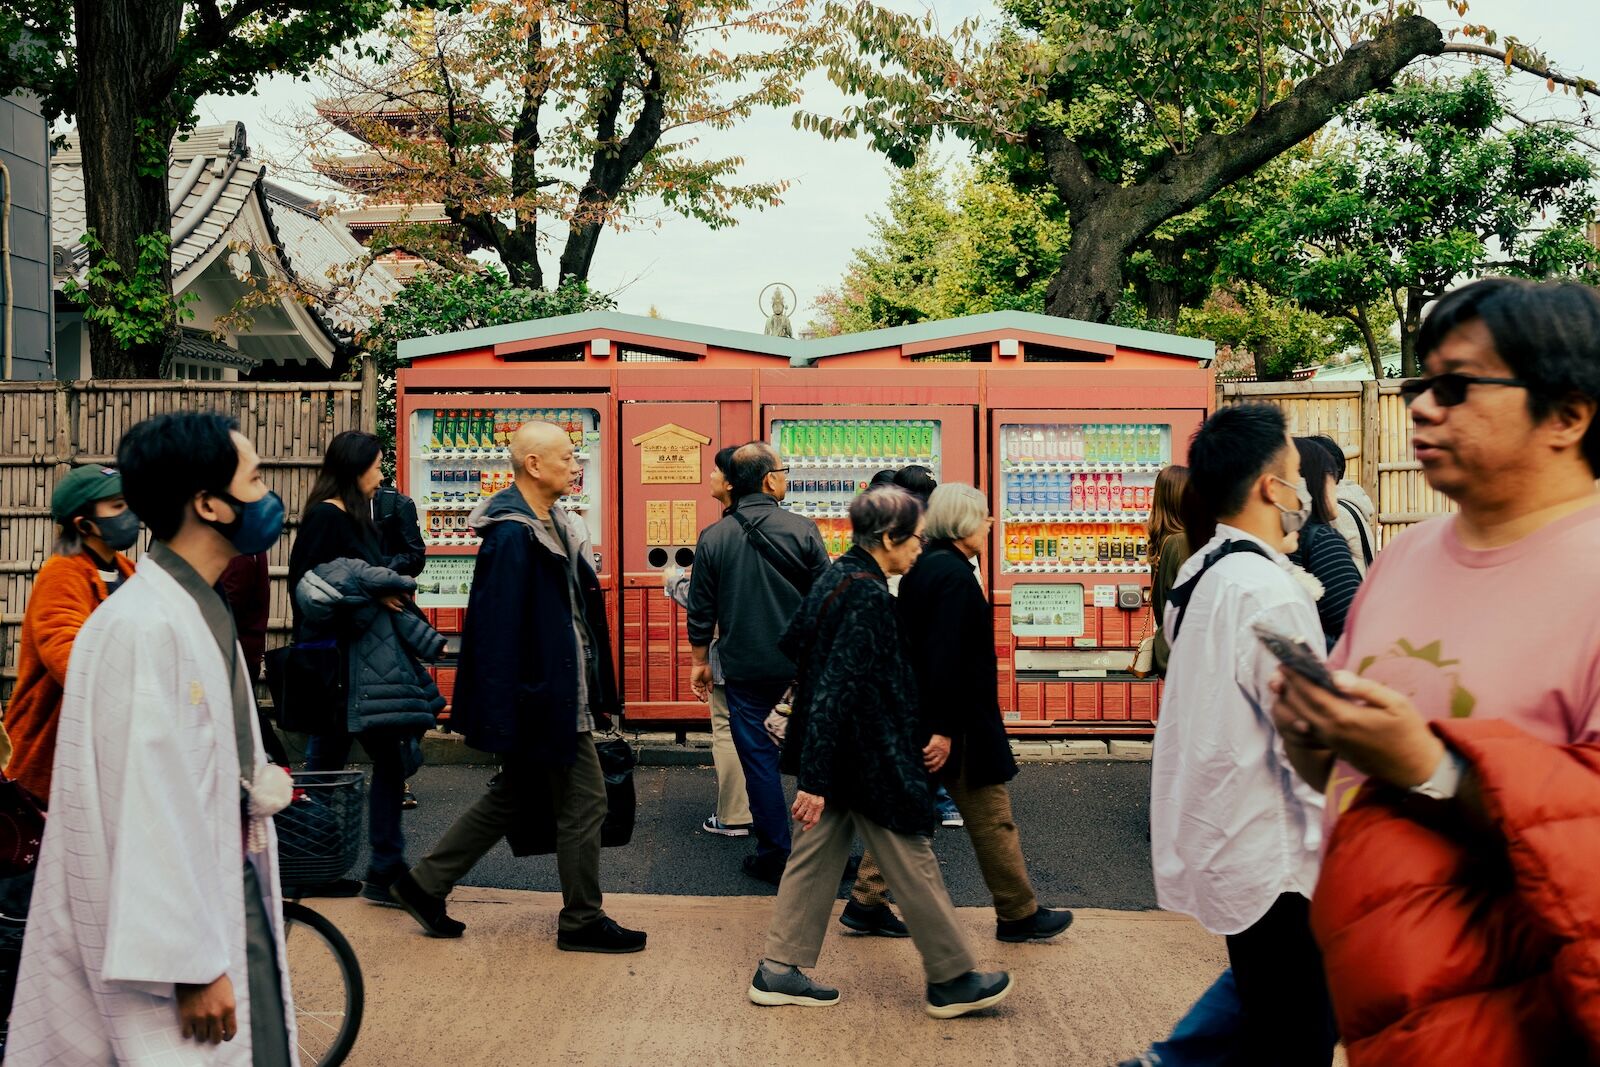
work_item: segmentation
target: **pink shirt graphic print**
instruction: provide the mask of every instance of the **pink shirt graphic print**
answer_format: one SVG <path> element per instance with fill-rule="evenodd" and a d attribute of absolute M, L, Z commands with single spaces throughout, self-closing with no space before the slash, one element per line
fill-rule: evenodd
<path fill-rule="evenodd" d="M 1406 694 L 1426 719 L 1495 718 L 1509 721 L 1540 740 L 1556 745 L 1600 741 L 1600 505 L 1591 505 L 1509 545 L 1487 550 L 1468 549 L 1458 538 L 1455 517 L 1424 522 L 1401 536 L 1379 554 L 1351 609 L 1344 636 L 1330 657 L 1330 667 L 1350 671 Z M 1329 782 L 1327 812 L 1330 821 L 1349 806 L 1364 778 L 1341 762 Z"/>

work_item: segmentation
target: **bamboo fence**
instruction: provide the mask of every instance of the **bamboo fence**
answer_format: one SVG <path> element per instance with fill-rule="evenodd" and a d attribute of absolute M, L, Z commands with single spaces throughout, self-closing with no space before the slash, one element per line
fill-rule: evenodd
<path fill-rule="evenodd" d="M 1246 402 L 1267 402 L 1282 408 L 1293 435 L 1326 434 L 1344 446 L 1351 467 L 1346 474 L 1359 482 L 1377 506 L 1377 539 L 1379 548 L 1412 524 L 1456 510 L 1452 502 L 1429 487 L 1411 448 L 1411 420 L 1397 381 L 1311 382 L 1248 383 L 1224 382 L 1218 384 L 1218 405 Z"/>
<path fill-rule="evenodd" d="M 154 415 L 179 410 L 216 410 L 236 419 L 261 456 L 265 481 L 283 497 L 289 512 L 289 531 L 268 554 L 272 579 L 269 644 L 279 643 L 288 629 L 289 607 L 286 573 L 292 532 L 329 440 L 344 429 L 374 429 L 376 382 L 370 375 L 362 382 L 274 383 L 223 383 L 140 381 L 0 383 L 0 698 L 8 698 L 17 668 L 17 643 L 33 577 L 50 553 L 57 533 L 48 505 L 58 478 L 75 465 L 114 462 L 118 440 L 135 424 Z"/>

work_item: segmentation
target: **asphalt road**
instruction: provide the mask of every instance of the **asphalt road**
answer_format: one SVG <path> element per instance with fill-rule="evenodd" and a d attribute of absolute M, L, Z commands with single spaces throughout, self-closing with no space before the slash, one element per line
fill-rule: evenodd
<path fill-rule="evenodd" d="M 1147 835 L 1149 764 L 1140 762 L 1025 764 L 1011 786 L 1013 804 L 1037 893 L 1046 905 L 1134 910 L 1155 908 Z M 699 828 L 715 803 L 715 777 L 711 767 L 641 767 L 635 771 L 639 810 L 633 840 L 627 847 L 604 850 L 601 881 L 607 892 L 713 896 L 748 895 L 774 891 L 742 874 L 739 862 L 752 848 L 750 841 L 707 834 Z M 411 782 L 420 807 L 403 815 L 408 859 L 415 862 L 438 840 L 454 818 L 477 798 L 493 768 L 444 766 L 423 768 Z M 554 857 L 513 858 L 503 842 L 479 863 L 464 884 L 497 888 L 558 891 Z M 954 902 L 959 906 L 980 906 L 990 903 L 966 831 L 951 829 L 937 832 L 934 843 Z"/>

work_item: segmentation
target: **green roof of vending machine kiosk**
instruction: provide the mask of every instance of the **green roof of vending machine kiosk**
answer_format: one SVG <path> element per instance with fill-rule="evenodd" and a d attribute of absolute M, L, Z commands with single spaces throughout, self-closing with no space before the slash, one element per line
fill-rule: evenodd
<path fill-rule="evenodd" d="M 537 352 L 560 347 L 575 354 L 564 358 L 586 362 L 610 358 L 613 340 L 623 348 L 633 345 L 665 349 L 666 358 L 726 362 L 728 358 L 782 359 L 797 367 L 815 366 L 822 359 L 849 359 L 868 356 L 877 364 L 932 357 L 958 350 L 994 348 L 1000 356 L 1025 355 L 1022 361 L 1119 363 L 1178 360 L 1206 365 L 1215 357 L 1215 345 L 1206 340 L 1018 311 L 1005 311 L 824 338 L 789 338 L 603 311 L 598 311 L 404 340 L 397 351 L 401 361 L 472 358 L 489 364 L 509 358 L 538 359 Z"/>

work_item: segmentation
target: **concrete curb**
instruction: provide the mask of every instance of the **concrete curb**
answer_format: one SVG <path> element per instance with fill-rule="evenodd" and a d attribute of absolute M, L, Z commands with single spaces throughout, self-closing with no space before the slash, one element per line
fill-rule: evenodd
<path fill-rule="evenodd" d="M 1146 741 L 1060 740 L 1017 739 L 1010 743 L 1018 763 L 1058 763 L 1084 761 L 1148 761 L 1151 757 L 1151 743 Z M 709 734 L 688 734 L 684 744 L 679 744 L 675 733 L 623 733 L 635 748 L 641 766 L 712 766 Z M 459 734 L 435 730 L 425 735 L 422 743 L 424 762 L 432 766 L 455 765 L 489 766 L 498 763 L 497 756 L 469 747 Z M 306 736 L 297 734 L 283 734 L 285 744 L 292 759 L 298 761 L 304 758 Z M 366 763 L 371 761 L 356 743 L 352 748 L 350 762 Z"/>

